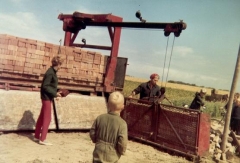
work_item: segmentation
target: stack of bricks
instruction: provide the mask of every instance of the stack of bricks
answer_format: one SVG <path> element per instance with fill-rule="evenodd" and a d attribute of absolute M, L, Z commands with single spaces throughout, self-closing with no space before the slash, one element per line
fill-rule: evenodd
<path fill-rule="evenodd" d="M 61 70 L 58 72 L 59 82 L 63 83 L 78 84 L 82 83 L 95 84 L 99 83 L 100 85 L 103 81 L 103 75 L 105 71 L 107 56 L 101 55 L 101 53 L 88 51 L 78 48 L 62 46 L 52 44 L 40 41 L 22 38 L 12 36 L 4 34 L 0 34 L 0 77 L 15 78 L 19 80 L 24 79 L 33 80 L 37 80 L 41 81 L 45 72 L 51 65 L 51 60 L 53 56 L 60 55 L 65 59 Z"/>

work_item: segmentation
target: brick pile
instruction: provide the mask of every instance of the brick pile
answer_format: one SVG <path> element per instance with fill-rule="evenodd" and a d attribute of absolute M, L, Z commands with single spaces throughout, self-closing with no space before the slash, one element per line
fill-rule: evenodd
<path fill-rule="evenodd" d="M 59 82 L 65 82 L 73 84 L 86 83 L 93 83 L 97 83 L 101 84 L 103 81 L 103 75 L 105 71 L 107 56 L 101 55 L 101 53 L 89 51 L 78 48 L 62 46 L 52 44 L 36 40 L 29 39 L 16 37 L 4 34 L 0 34 L 0 77 L 15 78 L 20 79 L 37 80 L 41 81 L 45 72 L 51 65 L 51 60 L 53 56 L 58 55 L 64 56 L 65 60 L 62 66 L 62 69 L 58 72 Z M 60 54 L 57 53 L 60 52 Z"/>
<path fill-rule="evenodd" d="M 222 158 L 221 159 L 223 152 L 221 151 L 221 147 L 220 145 L 222 142 L 224 126 L 222 125 L 225 125 L 216 121 L 212 121 L 211 124 L 210 144 L 209 153 L 214 155 L 213 156 L 214 160 L 215 160 L 218 162 L 220 162 Z M 240 150 L 240 146 L 238 147 L 235 143 L 233 139 L 232 133 L 229 129 L 227 139 L 225 152 L 227 161 L 229 162 L 233 162 L 235 161 L 234 158 L 235 158 L 234 155 L 239 155 Z"/>

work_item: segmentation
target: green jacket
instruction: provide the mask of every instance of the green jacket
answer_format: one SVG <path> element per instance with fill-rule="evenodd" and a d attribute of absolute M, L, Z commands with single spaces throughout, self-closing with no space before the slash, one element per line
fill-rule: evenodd
<path fill-rule="evenodd" d="M 41 99 L 44 100 L 53 100 L 53 98 L 57 96 L 57 94 L 58 78 L 56 73 L 57 71 L 52 67 L 50 67 L 46 72 L 42 81 L 41 88 L 41 93 L 40 91 L 41 97 Z"/>
<path fill-rule="evenodd" d="M 125 154 L 128 139 L 127 126 L 126 122 L 117 114 L 113 112 L 109 112 L 109 113 L 98 116 L 94 122 L 90 130 L 90 137 L 94 144 L 95 142 L 95 148 L 93 152 L 93 162 L 115 163 L 116 162 L 120 159 L 121 155 Z"/>

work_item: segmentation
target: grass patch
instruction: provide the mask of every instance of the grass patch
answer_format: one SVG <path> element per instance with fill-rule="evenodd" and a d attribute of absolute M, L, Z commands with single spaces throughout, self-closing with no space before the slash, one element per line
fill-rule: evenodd
<path fill-rule="evenodd" d="M 166 93 L 165 94 L 168 99 L 172 102 L 173 102 L 174 106 L 181 107 L 185 104 L 190 105 L 195 96 L 195 94 L 196 92 L 179 89 L 171 88 L 167 87 L 166 89 Z M 204 100 L 206 108 L 203 112 L 205 112 L 211 115 L 211 117 L 215 117 L 216 118 L 221 117 L 221 108 L 225 106 L 225 103 L 219 102 L 208 102 Z M 136 81 L 125 80 L 123 92 L 124 97 L 128 97 L 131 93 L 138 85 L 142 83 L 143 82 L 134 82 Z M 163 103 L 165 104 L 169 104 L 167 100 L 164 100 Z M 139 96 L 135 96 L 135 98 L 139 98 Z"/>

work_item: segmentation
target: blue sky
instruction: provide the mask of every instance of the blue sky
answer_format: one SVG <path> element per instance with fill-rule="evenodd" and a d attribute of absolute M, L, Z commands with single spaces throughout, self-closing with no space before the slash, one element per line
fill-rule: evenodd
<path fill-rule="evenodd" d="M 180 19 L 187 23 L 187 29 L 182 31 L 180 37 L 175 38 L 169 72 L 168 76 L 168 80 L 180 81 L 193 84 L 200 86 L 212 87 L 218 89 L 225 89 L 230 90 L 236 63 L 240 42 L 240 0 L 204 0 L 200 1 L 194 0 L 96 0 L 51 0 L 47 1 L 39 0 L 0 0 L 0 34 L 6 34 L 58 44 L 60 39 L 64 40 L 64 32 L 62 29 L 62 21 L 56 19 L 60 13 L 67 14 L 71 14 L 76 11 L 84 13 L 95 14 L 104 14 L 111 13 L 114 15 L 122 17 L 124 22 L 140 22 L 135 16 L 136 11 L 140 10 L 143 18 L 150 22 L 178 22 Z M 120 42 L 119 57 L 124 57 L 128 58 L 128 63 L 127 74 L 136 77 L 144 78 L 148 79 L 150 74 L 154 72 L 159 73 L 163 80 L 166 81 L 166 75 L 174 38 L 173 33 L 169 37 L 168 50 L 167 47 L 167 38 L 162 30 L 136 29 L 123 28 Z M 110 45 L 110 39 L 108 33 L 107 28 L 97 27 L 88 27 L 79 33 L 76 42 L 81 43 L 81 39 L 85 38 L 88 44 Z M 167 53 L 163 77 L 164 60 L 167 48 Z M 109 55 L 109 51 L 100 51 L 105 55 Z M 238 82 L 236 91 L 240 92 L 240 85 Z"/>

